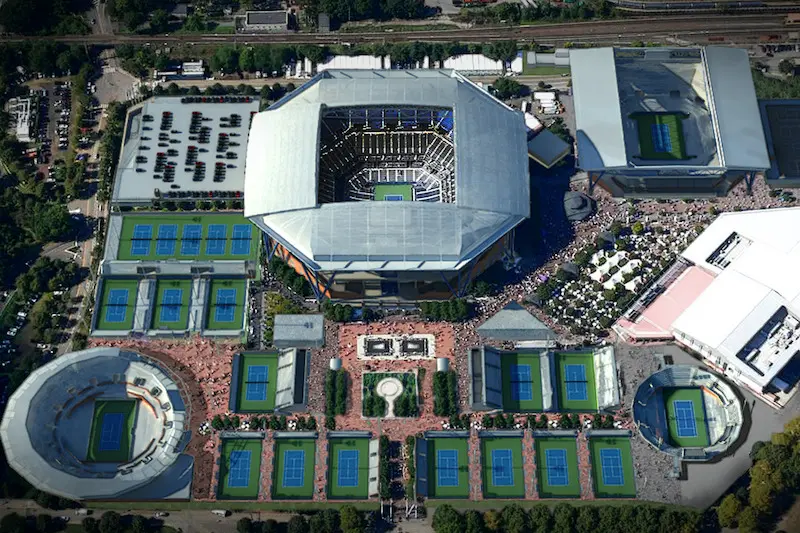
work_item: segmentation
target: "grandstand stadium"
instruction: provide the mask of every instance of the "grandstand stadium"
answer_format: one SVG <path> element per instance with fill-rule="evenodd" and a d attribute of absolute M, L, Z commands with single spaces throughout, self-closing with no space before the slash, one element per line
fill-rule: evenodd
<path fill-rule="evenodd" d="M 686 365 L 673 365 L 651 375 L 638 386 L 633 402 L 633 416 L 640 435 L 653 447 L 676 458 L 676 466 L 681 461 L 707 461 L 725 452 L 738 440 L 742 427 L 743 419 L 742 406 L 732 387 L 717 376 L 698 367 Z"/>
<path fill-rule="evenodd" d="M 254 118 L 248 150 L 245 183 L 245 215 L 264 231 L 270 255 L 279 255 L 309 280 L 318 298 L 399 301 L 445 298 L 463 294 L 471 279 L 511 249 L 514 228 L 529 216 L 530 206 L 526 134 L 523 116 L 452 70 L 381 71 L 326 70 Z"/>
<path fill-rule="evenodd" d="M 576 120 L 577 166 L 589 174 L 590 190 L 599 185 L 616 196 L 675 197 L 724 195 L 742 178 L 750 188 L 756 172 L 762 172 L 770 167 L 747 51 L 728 47 L 678 48 L 654 48 L 598 48 L 572 51 L 570 55 Z"/>
<path fill-rule="evenodd" d="M 191 416 L 183 387 L 157 362 L 139 354 L 114 348 L 95 348 L 63 355 L 32 372 L 9 399 L 0 428 L 0 435 L 9 465 L 37 489 L 72 500 L 115 499 L 138 500 L 171 499 L 189 499 L 194 459 L 181 453 L 189 438 L 188 423 Z"/>

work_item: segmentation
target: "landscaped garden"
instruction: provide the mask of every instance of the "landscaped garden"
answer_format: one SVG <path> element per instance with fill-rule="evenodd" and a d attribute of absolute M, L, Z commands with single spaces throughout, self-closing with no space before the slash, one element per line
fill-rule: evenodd
<path fill-rule="evenodd" d="M 394 405 L 394 416 L 399 417 L 415 417 L 419 414 L 416 381 L 416 376 L 412 373 L 376 373 L 364 373 L 362 384 L 362 412 L 364 417 L 384 417 L 387 413 L 387 404 L 384 398 L 377 394 L 376 389 L 377 385 L 386 378 L 393 378 L 399 380 L 402 385 L 402 393 L 396 399 Z"/>

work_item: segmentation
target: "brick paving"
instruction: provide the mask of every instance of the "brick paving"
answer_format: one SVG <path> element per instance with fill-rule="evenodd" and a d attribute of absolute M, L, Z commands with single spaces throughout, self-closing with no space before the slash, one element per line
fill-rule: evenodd
<path fill-rule="evenodd" d="M 315 481 L 314 500 L 320 501 L 326 499 L 328 467 L 328 457 L 327 430 L 322 422 L 318 427 L 320 427 L 319 434 L 319 438 L 316 443 L 317 445 L 315 469 Z"/>
<path fill-rule="evenodd" d="M 585 433 L 579 432 L 577 439 L 577 448 L 578 462 L 579 478 L 581 489 L 581 499 L 587 500 L 594 499 L 590 460 L 590 455 L 588 443 Z"/>
<path fill-rule="evenodd" d="M 523 478 L 525 481 L 525 491 L 526 499 L 538 499 L 538 493 L 536 489 L 536 477 L 535 454 L 534 448 L 533 433 L 531 429 L 525 429 L 522 445 L 523 471 Z"/>
<path fill-rule="evenodd" d="M 474 429 L 470 429 L 470 435 L 468 441 L 469 472 L 471 499 L 476 500 L 484 500 L 483 491 L 482 469 L 481 458 L 481 444 L 478 430 Z"/>
<path fill-rule="evenodd" d="M 274 440 L 270 432 L 266 431 L 266 437 L 262 443 L 262 460 L 260 469 L 261 475 L 261 489 L 258 500 L 262 501 L 268 501 L 272 499 L 271 493 L 272 491 L 272 480 L 274 464 Z"/>

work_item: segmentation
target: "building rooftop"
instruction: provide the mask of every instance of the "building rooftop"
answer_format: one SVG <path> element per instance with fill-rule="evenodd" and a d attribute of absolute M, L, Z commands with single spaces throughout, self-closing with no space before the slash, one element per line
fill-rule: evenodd
<path fill-rule="evenodd" d="M 259 111 L 258 97 L 227 96 L 221 97 L 185 97 L 155 97 L 134 106 L 128 111 L 119 164 L 117 170 L 112 201 L 119 204 L 149 203 L 154 200 L 172 200 L 223 199 L 240 197 L 244 188 L 244 168 L 251 116 Z"/>
<path fill-rule="evenodd" d="M 570 149 L 570 145 L 554 134 L 547 129 L 543 129 L 533 136 L 527 143 L 529 156 L 537 162 L 546 168 L 550 168 L 556 164 L 569 154 Z"/>
<path fill-rule="evenodd" d="M 761 116 L 764 129 L 771 166 L 766 173 L 767 180 L 800 180 L 800 127 L 800 100 L 796 99 L 789 100 L 770 100 L 760 101 Z"/>
<path fill-rule="evenodd" d="M 617 168 L 662 168 L 669 167 L 754 170 L 767 169 L 769 164 L 746 50 L 726 47 L 700 48 L 603 48 L 572 51 L 570 55 L 576 115 L 576 136 L 579 167 L 585 170 L 599 170 Z M 662 127 L 669 140 L 650 140 Z"/>
<path fill-rule="evenodd" d="M 323 346 L 325 340 L 324 319 L 322 314 L 299 315 L 295 314 L 279 314 L 274 316 L 273 337 L 273 345 L 278 348 L 287 348 L 291 347 L 302 348 L 318 348 Z"/>
<path fill-rule="evenodd" d="M 508 341 L 554 341 L 556 337 L 555 333 L 518 303 L 512 301 L 477 328 L 478 333 L 483 336 L 494 339 Z"/>
<path fill-rule="evenodd" d="M 280 11 L 250 11 L 246 12 L 246 25 L 286 25 L 288 18 L 288 11 L 278 10 Z"/>

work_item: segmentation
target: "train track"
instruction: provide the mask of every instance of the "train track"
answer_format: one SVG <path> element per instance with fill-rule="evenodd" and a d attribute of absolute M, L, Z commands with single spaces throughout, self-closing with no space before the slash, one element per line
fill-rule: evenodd
<path fill-rule="evenodd" d="M 306 33 L 217 35 L 213 34 L 193 35 L 172 34 L 160 35 L 80 35 L 52 36 L 47 39 L 73 44 L 100 45 L 162 43 L 166 45 L 179 43 L 208 44 L 227 42 L 277 44 L 302 44 L 381 43 L 409 41 L 440 42 L 487 42 L 505 40 L 530 40 L 542 42 L 557 41 L 567 41 L 593 43 L 622 42 L 626 39 L 639 40 L 650 40 L 669 37 L 678 38 L 704 36 L 739 38 L 781 34 L 785 33 L 784 18 L 779 15 L 719 15 L 712 17 L 682 16 L 669 16 L 517 26 L 486 27 L 482 26 L 466 29 L 432 31 L 340 33 L 316 34 Z M 37 37 L 7 35 L 0 38 L 3 42 L 20 42 L 41 39 Z"/>

